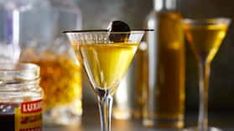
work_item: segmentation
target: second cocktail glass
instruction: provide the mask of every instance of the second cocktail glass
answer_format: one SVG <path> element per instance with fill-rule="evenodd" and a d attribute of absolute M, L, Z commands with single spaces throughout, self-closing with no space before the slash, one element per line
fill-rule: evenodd
<path fill-rule="evenodd" d="M 195 54 L 196 57 L 198 61 L 199 69 L 199 90 L 200 100 L 199 111 L 198 126 L 197 128 L 191 128 L 187 130 L 191 131 L 189 130 L 202 131 L 209 131 L 213 130 L 216 131 L 219 129 L 215 128 L 209 128 L 208 125 L 208 95 L 210 67 L 211 61 L 212 61 L 220 46 L 226 34 L 228 27 L 230 23 L 230 20 L 226 18 L 213 18 L 211 19 L 186 19 L 183 21 L 184 25 L 185 34 L 194 54 Z"/>
<path fill-rule="evenodd" d="M 144 31 L 119 32 L 109 32 L 106 30 L 87 30 L 85 31 L 67 31 L 65 32 L 69 39 L 77 56 L 79 60 L 80 57 L 83 64 L 86 72 L 92 85 L 92 89 L 93 89 L 98 99 L 98 103 L 100 115 L 101 125 L 101 131 L 111 131 L 111 115 L 112 107 L 113 95 L 121 80 L 126 73 L 131 62 L 134 56 L 140 42 L 144 34 Z"/>

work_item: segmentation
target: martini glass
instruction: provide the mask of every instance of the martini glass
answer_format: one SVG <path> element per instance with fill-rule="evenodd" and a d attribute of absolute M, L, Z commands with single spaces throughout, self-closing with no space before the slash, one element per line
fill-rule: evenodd
<path fill-rule="evenodd" d="M 97 96 L 100 116 L 101 124 L 101 131 L 111 131 L 111 116 L 113 96 L 121 80 L 126 73 L 131 62 L 134 56 L 140 42 L 144 34 L 144 31 L 119 32 L 109 32 L 106 30 L 84 30 L 82 31 L 67 31 L 65 32 L 69 39 L 78 58 L 80 58 L 83 63 L 84 67 L 92 86 L 92 88 Z"/>
<path fill-rule="evenodd" d="M 186 19 L 183 21 L 184 25 L 185 34 L 188 41 L 197 60 L 198 60 L 199 74 L 199 109 L 198 126 L 199 127 L 187 129 L 189 130 L 208 131 L 217 131 L 220 129 L 212 127 L 208 127 L 208 93 L 209 83 L 210 67 L 211 61 L 212 61 L 220 46 L 226 34 L 228 27 L 230 23 L 230 19 L 226 18 L 211 18 L 209 19 Z"/>

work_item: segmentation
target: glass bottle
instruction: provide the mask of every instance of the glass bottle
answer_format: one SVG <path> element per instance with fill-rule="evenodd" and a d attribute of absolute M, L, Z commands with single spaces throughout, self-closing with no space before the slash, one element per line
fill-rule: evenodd
<path fill-rule="evenodd" d="M 66 30 L 80 30 L 82 26 L 82 16 L 81 12 L 76 3 L 75 0 L 65 0 L 67 1 L 61 0 L 49 0 L 54 14 L 57 14 L 56 26 L 57 26 L 55 30 L 55 37 L 60 37 L 64 34 L 61 33 Z"/>
<path fill-rule="evenodd" d="M 3 1 L 5 0 L 0 0 L 0 45 L 0 61 L 1 63 L 8 62 L 17 62 L 19 58 L 20 52 L 19 42 L 20 38 L 20 15 L 25 12 L 29 10 L 27 1 L 20 0 L 22 1 L 13 0 Z"/>
<path fill-rule="evenodd" d="M 179 11 L 177 10 L 178 2 L 177 0 L 154 0 L 154 9 L 149 15 L 147 19 L 147 28 L 154 29 L 154 32 L 149 32 L 146 39 L 148 45 L 147 50 L 147 64 L 148 70 L 146 71 L 148 79 L 146 93 L 146 100 L 144 111 L 144 118 L 143 123 L 147 126 L 155 126 L 161 128 L 182 128 L 184 124 L 184 104 L 185 94 L 184 90 L 185 82 L 185 62 L 183 30 L 181 21 L 182 17 Z"/>

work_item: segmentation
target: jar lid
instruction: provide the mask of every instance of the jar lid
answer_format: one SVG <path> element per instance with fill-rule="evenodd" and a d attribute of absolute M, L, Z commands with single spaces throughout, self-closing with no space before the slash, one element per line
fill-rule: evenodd
<path fill-rule="evenodd" d="M 39 66 L 35 65 L 36 64 L 22 63 L 16 63 L 18 64 L 11 63 L 7 64 L 3 63 L 0 63 L 0 87 L 1 85 L 12 84 L 16 84 L 23 81 L 28 81 L 35 80 L 39 79 L 40 75 L 40 70 Z"/>

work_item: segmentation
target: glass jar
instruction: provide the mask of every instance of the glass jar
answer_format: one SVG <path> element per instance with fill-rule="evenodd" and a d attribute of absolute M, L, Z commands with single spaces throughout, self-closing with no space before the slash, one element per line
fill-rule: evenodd
<path fill-rule="evenodd" d="M 0 129 L 9 130 L 17 130 L 15 131 L 24 130 L 42 130 L 42 104 L 43 92 L 39 85 L 39 67 L 33 64 L 0 64 L 0 124 Z"/>

